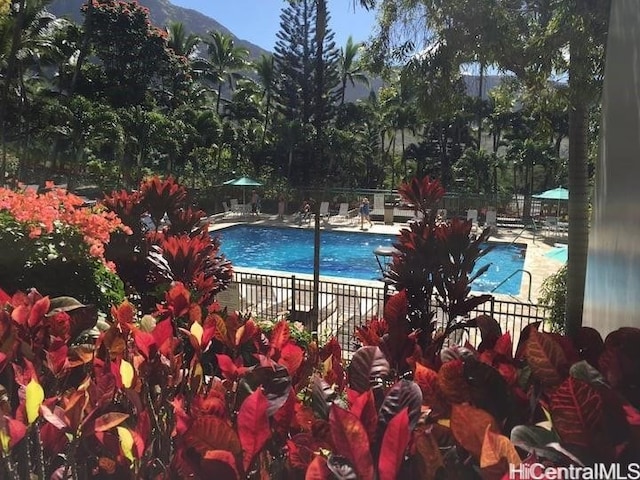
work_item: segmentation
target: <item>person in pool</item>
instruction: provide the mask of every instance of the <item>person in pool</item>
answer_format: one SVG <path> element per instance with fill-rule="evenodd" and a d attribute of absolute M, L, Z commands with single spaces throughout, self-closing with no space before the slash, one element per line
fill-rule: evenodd
<path fill-rule="evenodd" d="M 370 219 L 370 207 L 369 203 L 368 198 L 364 197 L 362 200 L 359 211 L 360 215 L 361 223 L 361 229 L 364 229 L 364 225 L 365 219 L 369 224 L 371 228 L 374 225 Z"/>

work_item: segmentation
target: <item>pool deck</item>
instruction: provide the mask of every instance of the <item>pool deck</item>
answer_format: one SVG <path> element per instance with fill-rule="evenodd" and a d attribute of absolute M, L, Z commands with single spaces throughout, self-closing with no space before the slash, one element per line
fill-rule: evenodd
<path fill-rule="evenodd" d="M 498 298 L 514 300 L 525 303 L 532 303 L 537 304 L 541 286 L 546 278 L 560 269 L 563 264 L 558 261 L 544 256 L 554 248 L 554 243 L 546 239 L 540 234 L 534 235 L 528 230 L 497 228 L 497 234 L 490 236 L 491 241 L 511 243 L 512 242 L 526 244 L 526 254 L 523 269 L 531 274 L 531 283 L 528 275 L 523 273 L 520 295 L 509 295 L 493 294 Z M 209 230 L 213 231 L 238 224 L 252 224 L 274 226 L 283 226 L 308 229 L 314 229 L 314 221 L 300 223 L 297 217 L 287 216 L 283 219 L 278 219 L 277 215 L 262 214 L 258 216 L 231 216 L 217 219 L 214 223 L 210 224 Z M 384 224 L 383 222 L 375 222 L 371 228 L 366 228 L 364 232 L 380 234 L 397 234 L 403 228 L 407 228 L 407 223 Z M 359 221 L 350 223 L 344 222 L 336 223 L 323 219 L 320 227 L 326 230 L 345 231 L 361 231 Z"/>

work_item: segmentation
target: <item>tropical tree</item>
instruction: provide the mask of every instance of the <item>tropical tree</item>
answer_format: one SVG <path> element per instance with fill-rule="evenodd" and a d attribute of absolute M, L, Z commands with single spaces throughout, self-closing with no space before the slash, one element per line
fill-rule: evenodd
<path fill-rule="evenodd" d="M 260 58 L 253 63 L 253 67 L 257 76 L 257 81 L 262 90 L 262 97 L 264 104 L 264 122 L 261 142 L 261 146 L 264 147 L 267 132 L 269 124 L 275 83 L 274 56 L 262 54 Z"/>
<path fill-rule="evenodd" d="M 229 87 L 233 89 L 234 83 L 241 75 L 237 72 L 247 66 L 247 61 L 249 53 L 246 48 L 235 46 L 232 37 L 216 31 L 211 31 L 203 41 L 207 46 L 208 60 L 199 62 L 196 68 L 200 70 L 201 76 L 217 85 L 216 113 L 220 114 L 220 104 L 222 96 L 222 88 L 225 83 L 228 83 Z"/>
<path fill-rule="evenodd" d="M 570 108 L 569 131 L 569 238 L 569 257 L 567 279 L 567 331 L 571 336 L 581 324 L 587 259 L 588 225 L 587 116 L 589 104 L 597 100 L 603 68 L 604 40 L 607 32 L 610 1 L 578 0 L 551 2 L 533 2 L 526 0 L 496 0 L 492 2 L 479 2 L 472 0 L 428 0 L 417 3 L 410 0 L 383 0 L 382 8 L 384 12 L 380 38 L 376 44 L 380 51 L 389 49 L 392 28 L 400 24 L 406 25 L 406 19 L 418 18 L 422 25 L 422 32 L 432 32 L 439 46 L 447 51 L 451 69 L 482 57 L 489 65 L 495 65 L 514 74 L 530 89 L 541 89 L 553 72 L 568 74 L 568 95 Z"/>
<path fill-rule="evenodd" d="M 175 21 L 169 23 L 166 28 L 168 39 L 167 37 L 168 46 L 176 55 L 188 58 L 191 58 L 200 42 L 201 41 L 198 35 L 191 33 L 187 34 L 184 24 L 181 22 Z"/>
<path fill-rule="evenodd" d="M 358 54 L 362 47 L 362 43 L 354 43 L 352 37 L 349 35 L 345 47 L 340 49 L 339 68 L 341 84 L 340 91 L 340 105 L 344 104 L 345 98 L 345 93 L 348 82 L 352 87 L 357 83 L 364 85 L 368 88 L 370 84 L 368 77 L 363 72 L 363 65 L 357 61 Z"/>

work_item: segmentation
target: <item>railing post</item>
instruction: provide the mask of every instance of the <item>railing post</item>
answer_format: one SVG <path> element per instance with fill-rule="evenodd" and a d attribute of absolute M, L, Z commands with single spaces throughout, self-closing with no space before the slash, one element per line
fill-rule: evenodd
<path fill-rule="evenodd" d="M 491 317 L 494 318 L 495 318 L 495 296 L 494 298 L 492 295 L 490 304 L 491 306 Z"/>
<path fill-rule="evenodd" d="M 292 292 L 291 301 L 291 311 L 295 312 L 296 310 L 296 279 L 295 275 L 291 275 L 291 294 Z"/>

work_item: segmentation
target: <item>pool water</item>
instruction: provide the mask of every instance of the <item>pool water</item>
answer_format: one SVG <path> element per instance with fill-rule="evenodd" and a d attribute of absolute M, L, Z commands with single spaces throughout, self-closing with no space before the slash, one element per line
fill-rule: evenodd
<path fill-rule="evenodd" d="M 248 225 L 238 225 L 211 232 L 221 238 L 221 252 L 236 266 L 306 274 L 313 274 L 313 230 L 307 229 L 268 227 Z M 373 252 L 378 246 L 390 246 L 397 240 L 395 235 L 354 232 L 340 232 L 323 230 L 321 236 L 321 248 L 320 275 L 371 280 L 380 279 L 381 272 Z M 477 261 L 476 269 L 491 263 L 489 270 L 473 282 L 472 289 L 476 291 L 490 292 L 516 270 L 523 268 L 524 257 L 521 253 L 526 244 L 504 244 L 496 243 L 492 251 Z M 517 272 L 494 292 L 515 295 L 519 293 L 523 272 Z"/>

